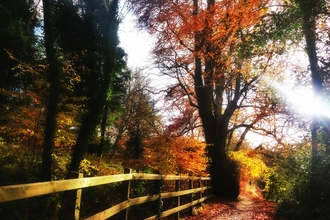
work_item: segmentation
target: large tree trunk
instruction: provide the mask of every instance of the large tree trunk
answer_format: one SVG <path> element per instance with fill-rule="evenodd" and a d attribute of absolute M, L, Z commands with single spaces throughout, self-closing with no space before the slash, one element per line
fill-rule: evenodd
<path fill-rule="evenodd" d="M 209 77 L 205 77 L 203 74 L 202 58 L 195 54 L 195 71 L 194 75 L 195 85 L 195 90 L 199 113 L 201 119 L 204 131 L 206 142 L 208 146 L 207 153 L 210 159 L 210 164 L 209 171 L 212 178 L 213 193 L 218 196 L 229 199 L 236 199 L 239 194 L 239 174 L 236 164 L 227 157 L 226 150 L 226 146 L 229 122 L 232 115 L 236 109 L 235 103 L 238 99 L 233 100 L 232 104 L 228 104 L 226 110 L 222 112 L 223 99 L 222 101 L 224 87 L 224 79 L 222 75 L 215 83 L 212 79 L 212 75 L 217 74 L 212 60 L 204 59 L 204 63 L 205 71 Z M 203 37 L 206 37 L 211 34 L 212 30 L 204 30 L 203 33 L 195 33 L 195 51 L 199 51 L 204 47 L 207 51 L 204 53 L 212 52 L 211 46 L 207 45 L 203 45 Z M 194 0 L 194 10 L 193 14 L 198 14 L 198 0 Z M 214 0 L 210 0 L 207 8 L 211 8 L 214 4 Z"/>
<path fill-rule="evenodd" d="M 209 171 L 212 178 L 212 182 L 213 190 L 214 194 L 223 198 L 234 200 L 238 198 L 239 192 L 239 171 L 236 163 L 228 158 L 226 153 L 227 127 L 224 123 L 221 127 L 216 128 L 215 131 L 218 135 L 213 143 L 208 143 L 208 148 L 207 152 L 210 159 L 211 159 Z M 205 136 L 209 136 L 208 135 L 205 131 Z"/>
<path fill-rule="evenodd" d="M 213 190 L 214 194 L 224 198 L 231 199 L 236 199 L 239 194 L 239 177 L 238 168 L 236 164 L 227 157 L 226 150 L 226 146 L 228 129 L 230 116 L 223 115 L 221 116 L 219 112 L 213 112 L 212 107 L 206 103 L 209 97 L 204 96 L 207 89 L 206 86 L 197 86 L 195 91 L 197 95 L 197 101 L 199 108 L 199 114 L 202 120 L 206 142 L 208 146 L 207 153 L 210 159 L 210 164 L 209 171 L 212 178 L 212 182 Z M 222 118 L 218 123 L 216 117 L 220 117 L 220 115 Z"/>
<path fill-rule="evenodd" d="M 56 120 L 58 109 L 58 103 L 60 80 L 61 71 L 60 64 L 56 57 L 56 53 L 54 47 L 54 37 L 53 35 L 51 17 L 52 17 L 50 1 L 48 0 L 43 0 L 44 26 L 45 42 L 46 54 L 48 66 L 48 75 L 50 86 L 46 118 L 46 121 L 44 133 L 43 154 L 42 160 L 41 175 L 42 180 L 51 180 L 51 174 L 52 158 L 51 156 L 54 145 L 54 139 L 56 127 Z"/>

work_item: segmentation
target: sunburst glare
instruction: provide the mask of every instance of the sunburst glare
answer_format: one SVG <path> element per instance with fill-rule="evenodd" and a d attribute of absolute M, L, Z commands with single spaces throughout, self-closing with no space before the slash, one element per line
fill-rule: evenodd
<path fill-rule="evenodd" d="M 292 105 L 297 112 L 304 115 L 312 116 L 314 115 L 330 117 L 330 112 L 328 107 L 325 102 L 322 102 L 314 97 L 313 92 L 311 87 L 306 87 L 294 85 L 294 84 L 289 82 L 281 83 L 268 76 L 262 78 L 270 87 L 274 89 L 281 94 L 285 101 Z"/>

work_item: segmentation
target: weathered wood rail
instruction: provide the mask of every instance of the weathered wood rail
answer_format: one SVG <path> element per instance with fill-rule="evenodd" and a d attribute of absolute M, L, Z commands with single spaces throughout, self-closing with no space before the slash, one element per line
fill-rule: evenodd
<path fill-rule="evenodd" d="M 129 169 L 125 174 L 95 177 L 83 178 L 81 174 L 75 179 L 64 180 L 44 182 L 6 186 L 0 187 L 0 203 L 5 202 L 18 200 L 33 197 L 67 191 L 72 191 L 76 192 L 76 197 L 75 208 L 75 212 L 70 216 L 74 216 L 74 219 L 79 219 L 80 203 L 82 193 L 82 189 L 95 186 L 121 182 L 126 185 L 126 191 L 123 196 L 126 200 L 109 208 L 84 219 L 90 220 L 103 219 L 107 219 L 121 212 L 124 216 L 123 219 L 127 219 L 128 215 L 129 207 L 135 206 L 145 203 L 159 200 L 160 198 L 164 199 L 169 198 L 176 197 L 176 207 L 162 212 L 156 215 L 151 216 L 145 219 L 150 220 L 165 217 L 176 213 L 176 219 L 179 219 L 179 212 L 192 207 L 212 197 L 210 182 L 210 177 L 181 176 L 175 175 L 146 174 L 142 173 L 131 173 Z M 136 198 L 130 198 L 130 184 L 132 180 L 163 181 L 175 181 L 175 190 L 168 192 L 160 192 L 157 194 L 144 196 Z M 181 204 L 180 197 L 186 195 L 191 195 L 189 203 Z M 183 181 L 189 181 L 189 189 L 181 190 L 180 183 Z M 199 184 L 194 184 L 194 182 Z"/>

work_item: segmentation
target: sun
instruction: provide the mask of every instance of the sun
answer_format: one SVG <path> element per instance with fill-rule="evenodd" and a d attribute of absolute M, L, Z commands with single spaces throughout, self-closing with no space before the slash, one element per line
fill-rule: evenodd
<path fill-rule="evenodd" d="M 281 83 L 269 78 L 265 77 L 264 79 L 270 86 L 278 91 L 286 102 L 293 107 L 296 112 L 308 116 L 313 116 L 330 117 L 330 110 L 329 105 L 327 105 L 326 101 L 316 99 L 313 93 L 311 86 L 298 86 L 294 84 L 289 82 Z"/>
<path fill-rule="evenodd" d="M 293 105 L 296 110 L 300 113 L 307 115 L 312 115 L 316 113 L 317 108 L 315 108 L 315 102 L 313 98 L 313 94 L 311 90 L 307 88 L 303 89 L 293 90 L 282 91 L 282 93 L 284 92 L 285 99 L 291 104 Z"/>
<path fill-rule="evenodd" d="M 288 97 L 288 101 L 294 105 L 300 113 L 307 115 L 314 116 L 325 116 L 330 118 L 330 110 L 327 106 L 326 103 L 319 100 L 315 98 L 311 89 L 307 89 L 303 90 L 304 89 L 300 89 L 293 92 L 289 92 Z"/>

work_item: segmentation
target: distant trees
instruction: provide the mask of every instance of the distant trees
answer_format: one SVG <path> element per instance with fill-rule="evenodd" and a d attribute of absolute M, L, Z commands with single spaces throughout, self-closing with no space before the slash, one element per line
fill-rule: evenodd
<path fill-rule="evenodd" d="M 117 159 L 122 158 L 120 160 L 125 166 L 140 170 L 150 170 L 153 172 L 160 172 L 166 174 L 185 174 L 206 175 L 207 158 L 205 154 L 205 149 L 206 145 L 202 141 L 198 141 L 193 135 L 188 134 L 184 136 L 181 135 L 181 129 L 175 126 L 170 126 L 166 127 L 162 122 L 164 120 L 158 113 L 159 109 L 156 108 L 156 101 L 153 96 L 153 92 L 155 88 L 151 87 L 150 82 L 147 78 L 144 70 L 137 70 L 132 73 L 126 96 L 121 104 L 123 110 L 114 122 L 112 129 L 116 136 L 113 142 L 112 147 L 114 152 L 112 158 Z"/>
<path fill-rule="evenodd" d="M 123 148 L 126 159 L 140 159 L 143 152 L 145 141 L 160 132 L 161 128 L 160 116 L 157 115 L 157 111 L 155 108 L 155 101 L 152 96 L 152 92 L 153 88 L 149 85 L 149 81 L 144 75 L 142 70 L 137 70 L 132 73 L 130 78 L 126 85 L 126 89 L 125 94 L 118 105 L 120 109 L 115 116 L 111 126 L 112 146 L 113 156 L 117 153 L 118 148 Z"/>

